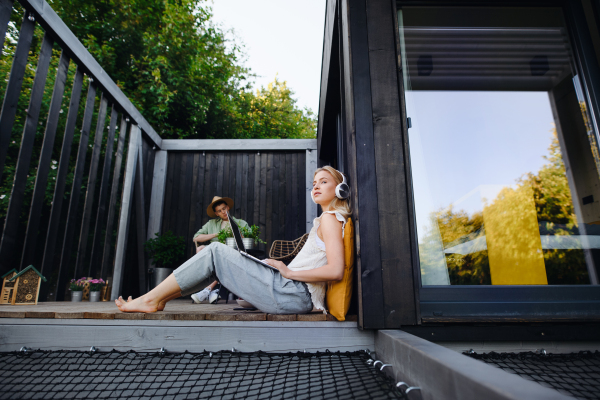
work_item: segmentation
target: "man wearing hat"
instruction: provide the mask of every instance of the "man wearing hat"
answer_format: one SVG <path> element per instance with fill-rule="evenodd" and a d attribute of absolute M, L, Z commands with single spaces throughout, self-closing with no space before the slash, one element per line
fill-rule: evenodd
<path fill-rule="evenodd" d="M 234 202 L 231 198 L 215 196 L 207 208 L 207 213 L 212 219 L 207 222 L 194 236 L 193 241 L 196 243 L 212 242 L 217 241 L 217 236 L 220 231 L 229 227 L 228 212 L 233 206 Z M 218 298 L 218 289 L 214 290 L 214 287 L 219 283 L 216 281 L 203 290 L 191 296 L 195 303 L 200 303 L 208 298 L 211 303 L 215 302 Z M 247 222 L 240 219 L 234 219 L 240 228 L 248 226 Z M 202 251 L 206 246 L 202 245 L 197 247 L 196 253 Z"/>

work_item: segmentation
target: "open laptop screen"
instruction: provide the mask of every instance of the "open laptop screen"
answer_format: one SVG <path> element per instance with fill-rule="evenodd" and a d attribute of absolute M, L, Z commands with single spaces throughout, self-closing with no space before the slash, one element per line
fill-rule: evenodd
<path fill-rule="evenodd" d="M 227 214 L 236 243 L 239 250 L 245 252 L 245 247 L 244 247 L 240 231 L 238 226 L 231 216 L 228 211 L 228 213 Z"/>

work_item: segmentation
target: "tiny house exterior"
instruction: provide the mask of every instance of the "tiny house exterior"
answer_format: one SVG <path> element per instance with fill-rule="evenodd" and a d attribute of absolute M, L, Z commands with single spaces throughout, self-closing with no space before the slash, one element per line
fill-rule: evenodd
<path fill-rule="evenodd" d="M 357 253 L 359 326 L 363 329 L 402 329 L 430 340 L 536 340 L 552 335 L 557 339 L 596 339 L 600 305 L 599 269 L 600 171 L 598 124 L 600 120 L 600 46 L 598 1 L 455 1 L 329 0 L 327 6 L 318 131 L 318 165 L 330 164 L 348 174 L 352 186 L 358 248 Z"/>

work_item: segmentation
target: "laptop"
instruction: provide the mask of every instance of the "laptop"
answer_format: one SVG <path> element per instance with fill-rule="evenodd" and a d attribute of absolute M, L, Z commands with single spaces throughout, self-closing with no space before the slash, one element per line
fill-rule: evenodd
<path fill-rule="evenodd" d="M 270 265 L 247 253 L 245 248 L 243 244 L 241 233 L 237 224 L 233 219 L 227 211 L 228 218 L 230 222 L 231 230 L 232 230 L 237 247 L 241 255 L 254 261 L 264 266 L 274 270 L 278 271 L 277 268 Z"/>

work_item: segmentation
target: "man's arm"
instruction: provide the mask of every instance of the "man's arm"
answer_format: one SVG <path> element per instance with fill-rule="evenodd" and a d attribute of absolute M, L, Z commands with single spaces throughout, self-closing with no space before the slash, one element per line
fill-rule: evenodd
<path fill-rule="evenodd" d="M 209 241 L 216 237 L 219 233 L 209 234 L 208 231 L 209 225 L 210 221 L 209 221 L 194 235 L 193 240 L 193 241 L 197 243 L 201 243 Z"/>
<path fill-rule="evenodd" d="M 218 234 L 216 233 L 214 234 L 201 234 L 197 236 L 194 237 L 193 241 L 199 243 L 207 242 L 218 236 Z"/>

